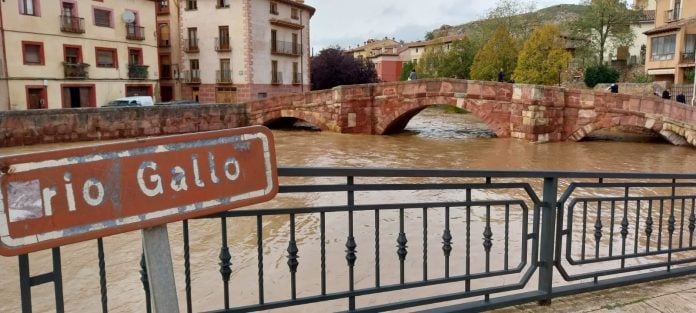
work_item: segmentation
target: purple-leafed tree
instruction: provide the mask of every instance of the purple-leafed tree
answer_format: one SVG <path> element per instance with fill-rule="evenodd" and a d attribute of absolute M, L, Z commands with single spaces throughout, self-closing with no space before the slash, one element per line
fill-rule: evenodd
<path fill-rule="evenodd" d="M 329 89 L 337 86 L 378 82 L 379 80 L 373 63 L 363 58 L 356 58 L 346 51 L 338 47 L 332 47 L 321 50 L 319 54 L 311 59 L 311 74 L 312 90 L 316 90 Z"/>

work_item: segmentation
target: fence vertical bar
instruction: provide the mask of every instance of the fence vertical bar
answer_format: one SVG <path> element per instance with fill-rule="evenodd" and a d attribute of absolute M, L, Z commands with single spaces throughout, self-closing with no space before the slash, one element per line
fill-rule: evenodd
<path fill-rule="evenodd" d="M 98 260 L 100 283 L 100 289 L 102 312 L 104 313 L 108 313 L 108 300 L 107 289 L 106 272 L 105 255 L 104 251 L 103 238 L 97 238 L 98 254 Z"/>
<path fill-rule="evenodd" d="M 20 289 L 21 297 L 22 313 L 31 313 L 32 309 L 31 290 L 29 262 L 29 256 L 26 254 L 18 256 L 19 267 Z"/>
<path fill-rule="evenodd" d="M 349 234 L 345 245 L 346 247 L 346 258 L 349 268 L 349 289 L 351 293 L 354 291 L 354 267 L 357 259 L 356 252 L 357 245 L 354 236 L 354 215 L 353 211 L 355 203 L 354 198 L 354 191 L 351 189 L 354 184 L 354 177 L 350 175 L 347 179 L 347 185 L 350 187 L 347 194 L 347 200 L 349 209 L 348 214 L 348 228 Z M 349 296 L 349 311 L 355 311 L 355 296 Z"/>
<path fill-rule="evenodd" d="M 554 248 L 556 211 L 557 209 L 557 199 L 558 177 L 544 177 L 543 194 L 543 200 L 541 204 L 542 216 L 541 227 L 539 265 L 539 290 L 547 295 L 544 300 L 539 301 L 539 305 L 550 305 L 552 296 Z"/>
<path fill-rule="evenodd" d="M 54 290 L 56 307 L 56 313 L 63 313 L 64 311 L 63 289 L 62 278 L 62 273 L 61 258 L 60 247 L 52 248 L 53 273 Z"/>

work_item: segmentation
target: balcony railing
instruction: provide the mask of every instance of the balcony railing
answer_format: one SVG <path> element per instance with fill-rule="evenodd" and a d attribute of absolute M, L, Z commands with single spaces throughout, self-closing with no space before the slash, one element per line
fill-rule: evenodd
<path fill-rule="evenodd" d="M 183 79 L 185 83 L 189 83 L 196 84 L 201 83 L 201 78 L 200 71 L 198 68 L 197 70 L 183 71 Z"/>
<path fill-rule="evenodd" d="M 80 33 L 80 34 L 85 32 L 84 18 L 70 16 L 60 15 L 61 30 L 62 32 L 71 33 Z"/>
<path fill-rule="evenodd" d="M 639 16 L 638 18 L 639 22 L 654 22 L 656 17 L 656 11 L 654 10 L 642 10 L 640 11 L 639 12 Z"/>
<path fill-rule="evenodd" d="M 130 24 L 126 24 L 126 28 L 127 32 L 126 38 L 129 40 L 138 40 L 140 41 L 145 40 L 145 28 L 132 23 Z"/>
<path fill-rule="evenodd" d="M 199 50 L 198 39 L 186 39 L 188 40 L 184 40 L 184 46 L 183 48 L 184 52 L 189 53 L 197 53 L 201 50 Z"/>
<path fill-rule="evenodd" d="M 172 66 L 168 64 L 163 64 L 161 65 L 160 66 L 160 79 L 167 80 L 171 79 L 173 78 L 172 71 Z"/>
<path fill-rule="evenodd" d="M 232 71 L 230 70 L 218 70 L 216 73 L 216 79 L 217 83 L 226 84 L 231 84 L 232 82 Z"/>
<path fill-rule="evenodd" d="M 278 85 L 283 84 L 282 73 L 283 72 L 272 72 L 271 75 L 272 76 L 271 83 L 274 85 Z"/>
<path fill-rule="evenodd" d="M 279 41 L 271 42 L 271 51 L 273 54 L 277 54 L 297 56 L 301 55 L 302 48 L 301 44 L 292 42 Z"/>
<path fill-rule="evenodd" d="M 293 73 L 293 79 L 292 83 L 296 85 L 302 83 L 302 73 Z"/>
<path fill-rule="evenodd" d="M 681 55 L 681 63 L 695 63 L 696 61 L 696 52 L 683 52 Z"/>
<path fill-rule="evenodd" d="M 680 19 L 680 13 L 679 11 L 671 10 L 667 10 L 665 13 L 665 22 L 669 22 L 676 21 Z"/>
<path fill-rule="evenodd" d="M 149 66 L 140 64 L 129 64 L 128 69 L 128 74 L 130 79 L 147 79 L 148 77 L 148 70 Z"/>
<path fill-rule="evenodd" d="M 158 42 L 158 47 L 163 48 L 167 48 L 171 47 L 171 44 L 170 39 L 159 39 Z"/>
<path fill-rule="evenodd" d="M 63 63 L 64 70 L 64 74 L 66 79 L 84 79 L 88 78 L 88 72 L 87 70 L 90 65 L 85 63 Z"/>
<path fill-rule="evenodd" d="M 231 50 L 230 38 L 228 37 L 222 37 L 218 38 L 215 38 L 215 50 L 219 52 L 230 52 Z"/>

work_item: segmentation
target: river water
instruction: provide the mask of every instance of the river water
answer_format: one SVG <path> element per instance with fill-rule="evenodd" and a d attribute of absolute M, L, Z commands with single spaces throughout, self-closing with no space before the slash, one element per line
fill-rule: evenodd
<path fill-rule="evenodd" d="M 346 135 L 326 132 L 296 131 L 274 131 L 279 166 L 480 169 L 597 171 L 696 173 L 696 149 L 647 140 L 643 142 L 592 141 L 539 144 L 515 139 L 495 138 L 482 122 L 471 115 L 448 113 L 438 109 L 428 109 L 416 116 L 403 134 L 391 136 Z M 145 305 L 143 291 L 139 279 L 140 233 L 134 232 L 105 239 L 109 303 L 109 310 L 115 312 L 143 312 Z M 191 241 L 194 311 L 222 308 L 218 253 L 220 249 L 220 225 L 218 221 L 197 220 L 191 222 Z M 66 306 L 68 312 L 100 312 L 98 268 L 96 262 L 96 242 L 88 242 L 62 248 Z M 259 298 L 256 292 L 256 219 L 240 219 L 231 223 L 229 234 L 233 266 L 232 304 L 251 304 Z M 264 220 L 264 260 L 266 301 L 285 299 L 288 294 L 286 257 L 288 218 L 282 218 Z M 318 278 L 315 272 L 318 266 L 316 215 L 298 219 L 298 243 L 300 247 L 299 294 L 303 296 L 316 294 Z M 329 291 L 345 290 L 345 235 L 338 235 L 345 230 L 345 215 L 328 216 L 327 248 Z M 18 312 L 20 307 L 17 259 L 0 257 L 0 268 L 3 273 L 0 286 L 0 312 Z M 345 194 L 301 197 L 279 197 L 272 205 L 279 207 L 314 206 L 321 204 L 345 204 Z M 181 224 L 174 224 L 169 228 L 180 300 L 184 304 Z M 49 312 L 54 309 L 51 285 L 33 288 L 35 312 Z M 358 260 L 356 272 L 367 273 L 374 265 L 359 253 L 371 251 L 368 234 L 358 231 Z M 36 275 L 50 270 L 50 255 L 47 251 L 31 254 L 32 274 Z M 384 248 L 394 250 L 397 231 L 385 225 L 399 218 L 385 213 Z M 46 145 L 34 147 L 0 149 L 2 155 L 62 148 L 66 145 Z M 441 224 L 433 223 L 432 246 L 427 250 L 441 253 Z M 346 310 L 344 300 L 312 307 L 313 311 Z M 398 200 L 405 194 L 377 194 L 360 201 Z M 357 215 L 355 224 L 368 230 L 372 216 Z M 357 286 L 367 287 L 373 278 L 367 274 L 356 277 Z M 358 303 L 364 305 L 380 303 L 379 296 Z M 394 279 L 398 272 L 388 273 L 389 262 L 383 280 Z M 415 242 L 408 242 L 412 252 L 423 248 Z M 478 237 L 482 230 L 481 225 L 474 225 L 472 232 Z M 406 263 L 412 268 L 419 268 L 420 262 Z M 513 221 L 520 221 L 521 214 L 512 214 Z M 453 221 L 461 220 L 462 216 L 453 213 Z M 427 197 L 451 197 L 435 193 Z M 407 215 L 407 219 L 417 220 L 414 214 Z M 513 227 L 512 234 L 520 233 L 519 228 Z M 461 263 L 452 269 L 461 269 Z M 460 236 L 454 243 L 462 241 Z"/>

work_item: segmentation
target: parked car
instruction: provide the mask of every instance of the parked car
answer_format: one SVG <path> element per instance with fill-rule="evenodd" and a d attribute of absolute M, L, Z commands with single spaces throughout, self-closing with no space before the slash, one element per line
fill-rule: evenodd
<path fill-rule="evenodd" d="M 153 106 L 154 104 L 153 98 L 149 96 L 134 96 L 130 97 L 126 97 L 117 99 L 108 103 L 103 107 L 144 107 Z"/>

